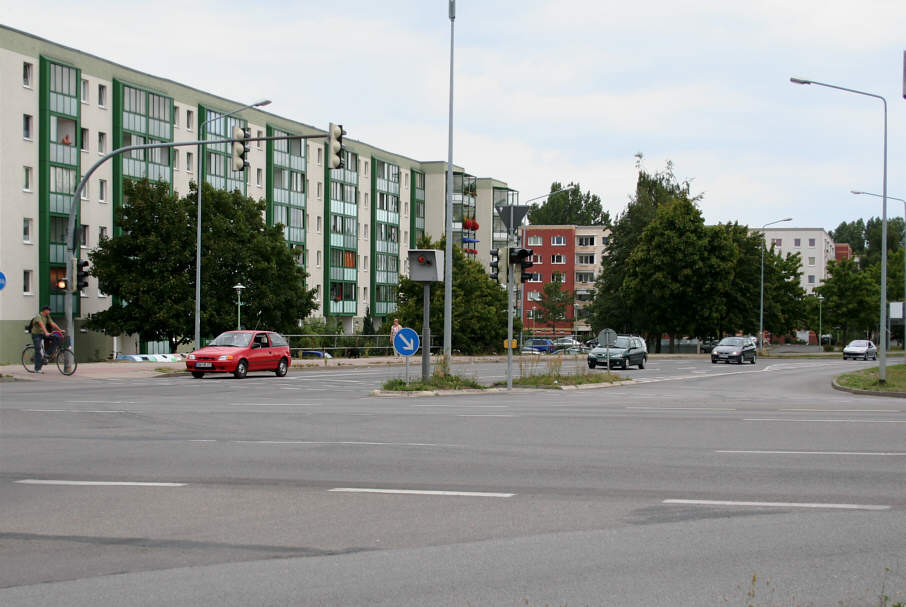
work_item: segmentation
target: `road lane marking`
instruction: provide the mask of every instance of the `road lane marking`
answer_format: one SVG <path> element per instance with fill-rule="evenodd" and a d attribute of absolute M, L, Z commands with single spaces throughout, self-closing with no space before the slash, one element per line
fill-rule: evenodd
<path fill-rule="evenodd" d="M 276 440 L 234 440 L 228 442 L 244 444 L 287 444 L 310 445 L 336 445 L 359 446 L 405 446 L 428 447 L 453 447 L 457 445 L 449 444 L 425 443 L 387 442 L 353 441 L 296 441 L 286 440 L 282 441 Z"/>
<path fill-rule="evenodd" d="M 50 412 L 73 413 L 89 413 L 93 414 L 124 413 L 129 413 L 129 411 L 119 410 L 77 410 L 55 409 L 25 409 L 25 411 L 34 412 Z"/>
<path fill-rule="evenodd" d="M 365 488 L 333 488 L 328 491 L 333 492 L 360 493 L 392 494 L 415 495 L 448 496 L 473 497 L 489 497 L 508 498 L 514 496 L 514 493 L 476 492 L 447 491 L 429 490 L 380 489 Z"/>
<path fill-rule="evenodd" d="M 87 481 L 57 480 L 23 479 L 14 482 L 21 484 L 42 485 L 58 485 L 81 486 L 126 486 L 149 487 L 182 487 L 187 485 L 184 483 L 148 482 L 104 481 Z"/>
<path fill-rule="evenodd" d="M 509 405 L 460 405 L 438 404 L 417 404 L 413 407 L 445 407 L 468 408 L 509 408 Z"/>
<path fill-rule="evenodd" d="M 806 419 L 784 418 L 744 418 L 743 421 L 758 422 L 756 421 L 775 422 L 803 422 L 826 423 L 906 423 L 906 420 L 871 420 L 849 419 Z"/>
<path fill-rule="evenodd" d="M 264 406 L 293 406 L 304 407 L 319 406 L 318 404 L 304 403 L 229 403 L 230 406 L 247 406 L 251 407 Z"/>
<path fill-rule="evenodd" d="M 841 455 L 864 456 L 906 456 L 906 452 L 858 452 L 836 451 L 793 451 L 771 450 L 716 450 L 715 453 L 738 454 L 768 454 L 791 455 Z"/>
<path fill-rule="evenodd" d="M 516 416 L 510 414 L 458 414 L 457 417 L 488 417 L 507 418 L 511 418 Z"/>
<path fill-rule="evenodd" d="M 770 502 L 740 501 L 706 500 L 682 499 L 666 499 L 662 503 L 666 504 L 721 506 L 769 507 L 794 508 L 860 510 L 879 511 L 888 510 L 892 507 L 886 505 L 841 504 L 825 503 Z"/>
<path fill-rule="evenodd" d="M 792 408 L 788 409 L 779 409 L 779 411 L 802 412 L 832 412 L 847 413 L 851 412 L 860 413 L 870 412 L 887 413 L 900 413 L 903 411 L 887 409 L 823 409 Z"/>
<path fill-rule="evenodd" d="M 667 411 L 672 410 L 695 411 L 735 411 L 738 409 L 732 408 L 725 408 L 691 407 L 663 407 L 641 406 L 629 406 L 624 409 L 635 410 L 644 410 Z"/>

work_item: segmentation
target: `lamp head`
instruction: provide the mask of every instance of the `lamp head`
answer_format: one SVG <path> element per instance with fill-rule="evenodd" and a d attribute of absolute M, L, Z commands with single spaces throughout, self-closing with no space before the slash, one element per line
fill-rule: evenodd
<path fill-rule="evenodd" d="M 252 107 L 260 107 L 265 106 L 271 104 L 271 100 L 267 99 L 260 101 L 253 104 L 252 103 Z"/>
<path fill-rule="evenodd" d="M 794 77 L 790 77 L 790 82 L 797 84 L 803 85 L 807 85 L 812 84 L 812 81 L 804 79 Z"/>

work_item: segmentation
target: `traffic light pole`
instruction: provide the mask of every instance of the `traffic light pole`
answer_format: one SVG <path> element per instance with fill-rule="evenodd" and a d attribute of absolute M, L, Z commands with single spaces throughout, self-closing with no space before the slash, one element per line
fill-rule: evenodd
<path fill-rule="evenodd" d="M 104 156 L 92 165 L 81 178 L 74 192 L 69 214 L 67 233 L 68 237 L 67 242 L 71 255 L 69 262 L 66 266 L 66 280 L 71 289 L 75 288 L 75 279 L 73 266 L 77 258 L 78 244 L 76 240 L 76 228 L 77 211 L 80 207 L 81 195 L 91 175 L 103 164 L 109 159 L 129 151 L 165 148 L 171 148 L 226 143 L 233 143 L 236 139 L 221 139 L 217 140 L 178 142 L 170 142 L 154 144 L 146 144 L 122 147 L 112 151 Z M 72 291 L 64 299 L 64 309 L 66 320 L 66 329 L 69 340 L 69 344 L 75 353 L 73 313 Z M 260 137 L 250 137 L 243 141 L 274 141 L 281 140 L 326 138 L 326 133 L 317 135 L 287 135 Z M 198 186 L 199 192 L 202 186 L 199 182 Z"/>

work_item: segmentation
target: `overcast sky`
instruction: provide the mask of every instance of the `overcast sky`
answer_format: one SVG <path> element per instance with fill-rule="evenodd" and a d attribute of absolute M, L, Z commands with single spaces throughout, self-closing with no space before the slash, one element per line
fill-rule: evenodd
<path fill-rule="evenodd" d="M 754 227 L 791 215 L 795 220 L 784 226 L 835 228 L 840 222 L 881 215 L 881 200 L 849 194 L 851 189 L 882 193 L 883 112 L 880 100 L 820 87 L 790 84 L 790 75 L 883 95 L 888 101 L 888 195 L 906 198 L 906 101 L 903 97 L 906 0 L 728 0 L 617 2 L 597 0 L 524 1 L 458 0 L 455 24 L 454 161 L 472 175 L 501 179 L 520 192 L 523 201 L 548 192 L 552 181 L 575 181 L 600 196 L 614 218 L 623 211 L 637 180 L 634 154 L 644 154 L 643 166 L 653 173 L 672 160 L 677 178 L 691 181 L 707 223 L 736 221 Z M 0 0 L 2 23 L 155 75 L 240 101 L 271 98 L 271 112 L 325 129 L 329 121 L 344 123 L 350 137 L 421 160 L 447 160 L 450 40 L 447 0 L 345 0 L 341 2 L 238 1 L 74 2 Z M 889 215 L 903 216 L 903 203 L 891 201 Z"/>

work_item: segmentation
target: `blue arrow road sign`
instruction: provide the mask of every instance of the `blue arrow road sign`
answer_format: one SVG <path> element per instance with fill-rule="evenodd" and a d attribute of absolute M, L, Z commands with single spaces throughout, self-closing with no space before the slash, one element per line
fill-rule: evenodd
<path fill-rule="evenodd" d="M 393 342 L 393 346 L 398 353 L 404 356 L 412 356 L 419 348 L 420 342 L 419 337 L 415 330 L 408 328 L 403 328 L 395 335 Z"/>
<path fill-rule="evenodd" d="M 0 273 L 0 290 L 1 290 L 5 287 L 6 283 L 6 279 L 5 275 L 1 271 Z"/>

